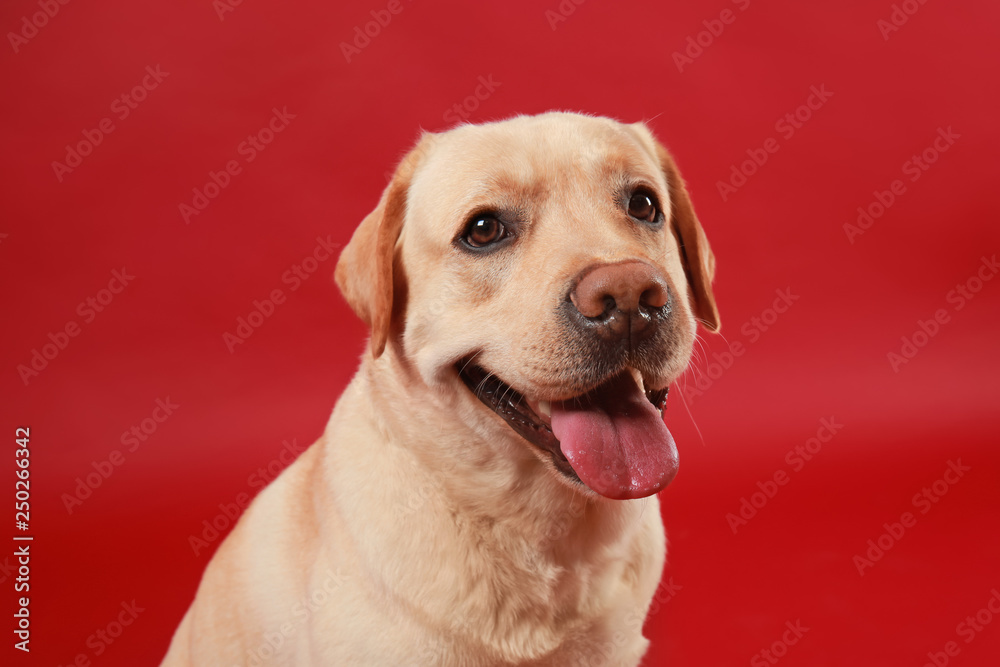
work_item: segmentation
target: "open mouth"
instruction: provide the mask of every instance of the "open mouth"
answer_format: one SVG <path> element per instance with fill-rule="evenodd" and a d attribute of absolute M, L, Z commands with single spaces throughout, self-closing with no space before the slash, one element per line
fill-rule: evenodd
<path fill-rule="evenodd" d="M 615 499 L 641 498 L 656 493 L 672 480 L 677 471 L 677 452 L 672 438 L 663 421 L 663 413 L 669 388 L 645 390 L 640 372 L 628 369 L 608 379 L 587 393 L 567 400 L 553 402 L 536 400 L 526 397 L 492 373 L 472 363 L 460 362 L 456 367 L 464 383 L 479 400 L 503 418 L 516 433 L 549 455 L 558 471 L 571 480 L 584 484 L 597 493 Z"/>

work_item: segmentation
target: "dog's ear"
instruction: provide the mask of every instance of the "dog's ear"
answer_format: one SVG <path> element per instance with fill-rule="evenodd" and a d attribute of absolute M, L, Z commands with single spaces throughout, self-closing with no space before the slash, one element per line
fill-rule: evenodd
<path fill-rule="evenodd" d="M 665 176 L 671 200 L 671 223 L 679 238 L 682 258 L 686 274 L 693 293 L 693 309 L 696 317 L 707 330 L 718 333 L 721 325 L 711 285 L 715 272 L 715 258 L 703 229 L 694 211 L 689 195 L 679 171 L 671 155 L 663 145 L 657 141 L 645 124 L 638 123 L 631 125 L 647 147 L 652 150 Z"/>
<path fill-rule="evenodd" d="M 375 209 L 365 217 L 340 255 L 335 271 L 335 280 L 349 305 L 371 330 L 370 345 L 373 357 L 378 358 L 384 350 L 389 334 L 393 309 L 394 293 L 393 267 L 396 243 L 399 237 L 407 207 L 407 195 L 414 172 L 430 140 L 430 135 L 425 134 L 414 148 L 401 161 Z"/>

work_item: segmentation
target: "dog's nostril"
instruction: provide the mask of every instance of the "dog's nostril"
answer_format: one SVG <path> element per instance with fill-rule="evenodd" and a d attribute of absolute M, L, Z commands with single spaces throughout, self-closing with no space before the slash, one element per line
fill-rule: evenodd
<path fill-rule="evenodd" d="M 614 311 L 617 305 L 613 296 L 600 290 L 582 289 L 579 288 L 572 291 L 569 296 L 571 302 L 578 312 L 584 316 L 592 319 L 604 317 Z"/>
<path fill-rule="evenodd" d="M 666 290 L 660 282 L 654 281 L 651 286 L 644 290 L 640 296 L 639 302 L 641 306 L 645 306 L 649 308 L 661 308 L 666 305 L 668 299 Z"/>

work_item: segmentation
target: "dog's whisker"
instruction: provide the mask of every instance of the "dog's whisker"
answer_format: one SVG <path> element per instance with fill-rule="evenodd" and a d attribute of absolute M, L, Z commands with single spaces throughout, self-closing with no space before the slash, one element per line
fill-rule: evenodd
<path fill-rule="evenodd" d="M 715 332 L 715 334 L 719 336 L 726 344 L 728 347 L 730 344 L 730 342 L 726 336 L 720 331 Z"/>
<path fill-rule="evenodd" d="M 707 362 L 707 352 L 704 341 L 700 335 L 696 334 L 693 342 L 698 346 L 692 350 L 696 362 Z"/>
<path fill-rule="evenodd" d="M 697 379 L 704 376 L 704 372 L 700 366 L 700 364 L 706 362 L 707 358 L 697 354 L 692 356 L 692 362 L 688 366 L 685 374 L 689 373 Z"/>
<path fill-rule="evenodd" d="M 700 429 L 692 413 L 684 395 L 683 391 L 677 392 L 680 394 L 681 400 L 690 419 L 695 428 L 702 446 L 706 445 L 704 438 Z"/>
<path fill-rule="evenodd" d="M 501 403 L 507 399 L 507 395 L 512 392 L 513 392 L 513 388 L 508 385 L 504 390 L 500 397 L 500 399 Z"/>
<path fill-rule="evenodd" d="M 472 356 L 467 359 L 459 371 L 463 373 L 476 357 L 480 355 L 482 350 L 475 352 Z"/>
<path fill-rule="evenodd" d="M 494 373 L 490 372 L 478 383 L 475 393 L 478 397 L 482 391 L 487 382 L 494 376 Z"/>

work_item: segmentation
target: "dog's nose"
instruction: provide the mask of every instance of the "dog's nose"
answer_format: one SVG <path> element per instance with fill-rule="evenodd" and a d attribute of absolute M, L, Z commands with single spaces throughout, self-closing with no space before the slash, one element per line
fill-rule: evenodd
<path fill-rule="evenodd" d="M 585 318 L 588 324 L 596 326 L 596 330 L 602 337 L 610 339 L 632 338 L 641 339 L 651 334 L 658 316 L 666 314 L 669 301 L 669 293 L 666 280 L 660 272 L 652 266 L 642 261 L 633 260 L 620 263 L 591 266 L 584 270 L 569 297 L 577 312 Z"/>

